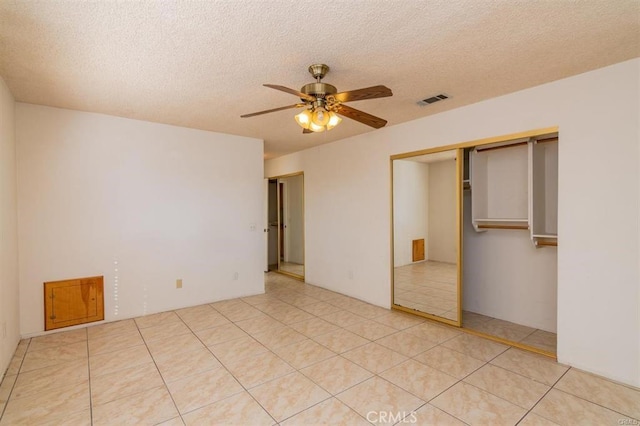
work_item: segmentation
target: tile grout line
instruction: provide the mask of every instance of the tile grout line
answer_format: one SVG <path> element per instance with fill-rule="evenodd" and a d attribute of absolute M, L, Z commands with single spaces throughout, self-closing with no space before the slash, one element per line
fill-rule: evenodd
<path fill-rule="evenodd" d="M 30 337 L 27 343 L 27 346 L 20 362 L 20 364 L 16 373 L 16 379 L 12 385 L 9 394 L 5 403 L 2 411 L 0 414 L 0 420 L 2 419 L 5 413 L 10 400 L 14 390 L 25 358 L 30 345 L 31 345 L 31 339 Z M 14 357 L 17 350 L 17 347 L 16 349 L 12 358 Z M 6 379 L 6 371 L 3 380 Z"/>
<path fill-rule="evenodd" d="M 558 382 L 571 370 L 571 367 L 569 367 L 554 383 L 538 400 L 525 414 L 516 424 L 516 426 L 522 422 L 535 408 L 555 387 Z M 540 416 L 542 417 L 554 423 L 556 422 L 541 415 Z M 532 413 L 538 415 L 540 414 Z"/>
<path fill-rule="evenodd" d="M 350 409 L 357 415 L 363 418 L 358 412 L 354 410 L 336 397 L 337 394 L 334 394 L 330 392 L 317 383 L 310 377 L 304 374 L 301 370 L 303 369 L 335 357 L 340 357 L 350 362 L 353 362 L 341 356 L 343 355 L 335 352 L 326 346 L 316 341 L 311 337 L 299 332 L 293 328 L 290 324 L 286 324 L 269 314 L 252 305 L 254 308 L 259 310 L 266 315 L 275 320 L 283 324 L 287 327 L 305 336 L 306 340 L 310 340 L 316 343 L 330 351 L 334 353 L 335 355 L 329 358 L 322 360 L 299 369 L 293 366 L 283 359 L 269 348 L 265 346 L 266 349 L 270 351 L 276 356 L 284 362 L 291 366 L 294 370 L 294 371 L 278 377 L 268 380 L 265 382 L 255 386 L 251 389 L 263 385 L 267 383 L 295 372 L 300 374 L 316 386 L 325 391 L 329 396 L 329 397 L 322 400 L 311 406 L 307 407 L 300 411 L 293 414 L 277 423 L 279 424 L 311 408 L 333 398 L 335 398 Z M 277 296 L 275 296 L 276 299 L 284 303 L 308 313 L 314 317 L 308 320 L 315 319 L 319 319 L 325 321 L 327 320 L 313 313 L 309 312 L 290 303 L 282 299 Z M 327 303 L 312 296 L 303 295 L 306 297 L 311 297 L 320 301 L 317 303 L 323 302 L 338 308 L 342 311 L 347 311 L 346 309 L 338 307 L 328 302 Z M 365 381 L 370 379 L 372 377 L 369 377 L 353 385 L 348 388 L 349 389 Z M 350 331 L 336 324 L 328 322 L 342 330 Z M 369 343 L 365 343 L 365 344 L 357 346 L 351 349 L 352 350 L 363 346 Z M 317 336 L 319 336 L 335 332 L 336 330 L 321 334 Z M 268 414 L 268 411 L 256 400 L 256 401 Z M 343 389 L 340 393 L 345 391 L 348 389 Z M 253 398 L 253 395 L 247 390 L 247 391 Z M 297 322 L 302 322 L 307 320 L 296 321 Z M 252 338 L 257 341 L 253 336 L 249 335 Z M 259 340 L 258 343 L 263 344 Z"/>
<path fill-rule="evenodd" d="M 495 365 L 489 363 L 491 362 L 491 361 L 502 354 L 503 353 L 507 351 L 507 350 L 512 347 L 510 346 L 504 351 L 503 351 L 495 356 L 491 360 L 487 361 L 481 360 L 479 360 L 485 363 L 480 367 L 472 372 L 471 372 L 462 379 L 459 379 L 456 383 L 456 384 L 460 382 L 467 378 L 467 377 L 475 372 L 479 369 L 489 364 L 493 366 Z M 319 316 L 310 312 L 304 310 L 304 309 L 292 304 L 291 303 L 279 298 L 280 297 L 275 296 L 277 300 L 281 302 L 294 307 L 295 308 L 300 309 L 311 314 L 312 316 L 313 314 L 315 318 L 318 318 L 326 321 L 326 319 L 322 318 Z M 356 313 L 351 311 L 347 308 L 342 307 L 335 305 L 334 305 L 327 301 L 322 299 L 317 299 L 320 301 L 316 303 L 318 303 L 322 302 L 327 303 L 340 309 L 344 311 L 350 312 L 356 315 L 359 315 Z M 453 336 L 439 343 L 435 346 L 429 349 L 433 349 L 435 347 L 442 345 L 442 343 L 443 343 L 456 337 L 458 336 Z M 280 321 L 274 317 L 273 317 L 269 314 L 262 311 L 256 307 L 256 305 L 254 305 L 248 304 L 255 308 L 259 310 L 266 315 L 267 315 L 277 321 L 282 322 Z M 394 333 L 391 334 L 391 335 L 399 333 L 399 332 L 407 330 L 416 326 L 420 324 L 416 324 L 415 326 L 412 326 L 405 329 L 399 330 L 396 329 Z M 306 294 L 302 292 L 298 291 L 294 289 L 288 289 L 297 293 L 302 294 L 306 297 L 312 297 L 314 296 L 309 296 Z M 456 351 L 456 352 L 461 353 L 464 355 L 468 356 L 466 353 L 458 351 L 454 349 L 448 348 L 446 346 L 442 346 L 445 348 Z M 340 326 L 336 324 L 332 324 L 335 325 L 340 329 L 346 330 L 347 331 L 351 331 L 346 328 L 346 327 Z M 371 320 L 375 321 L 375 318 L 377 318 L 377 316 L 373 318 L 370 318 L 364 317 L 365 320 Z M 376 340 L 371 340 L 363 336 L 358 335 L 361 337 L 362 337 L 371 342 L 376 342 Z M 522 375 L 518 373 L 513 372 L 511 373 L 517 374 L 528 379 L 534 380 L 530 378 Z M 317 336 L 310 337 L 305 335 L 307 338 L 315 342 L 315 341 L 315 340 L 312 338 Z M 495 395 L 490 392 L 488 392 L 488 393 L 497 397 L 501 399 L 503 399 L 496 395 Z M 289 327 L 292 328 L 291 325 L 291 324 L 284 324 L 284 325 Z M 364 345 L 360 345 L 355 348 L 349 349 L 351 350 L 355 349 Z M 328 332 L 327 333 L 323 333 L 320 335 L 328 334 L 332 332 Z M 494 366 L 498 368 L 504 369 L 504 368 L 498 366 Z M 379 377 L 379 375 L 374 373 L 374 377 L 377 376 Z M 511 372 L 511 370 L 506 369 L 504 370 Z M 342 354 L 338 354 L 337 356 L 341 356 L 342 358 Z M 416 357 L 414 357 L 409 357 L 409 359 L 412 359 Z M 442 370 L 436 369 L 437 371 L 441 371 Z M 369 379 L 366 379 L 362 381 L 365 381 Z M 553 388 L 551 386 L 549 390 Z M 428 403 L 426 403 L 422 405 L 426 405 Z M 531 411 L 531 408 L 527 413 Z M 533 333 L 536 331 L 534 330 L 532 333 Z M 296 321 L 299 322 L 303 322 L 301 321 Z M 328 290 L 326 291 L 330 291 L 332 290 Z M 321 345 L 325 347 L 327 346 Z M 431 400 L 435 398 L 435 397 L 431 399 Z M 348 325 L 347 327 L 349 326 L 351 325 Z M 318 342 L 316 342 L 316 343 L 320 343 Z M 443 372 L 443 373 L 447 374 L 444 372 Z M 314 381 L 312 380 L 311 380 L 312 382 Z M 333 395 L 334 397 L 336 396 L 334 395 Z M 514 404 L 514 405 L 518 406 L 515 404 Z M 296 370 L 299 371 L 301 370 Z M 519 407 L 522 408 L 524 407 Z M 603 407 L 606 408 L 608 407 Z M 246 301 L 245 303 L 247 303 Z M 256 304 L 258 305 L 260 304 Z M 306 306 L 305 304 L 304 306 Z M 291 323 L 293 324 L 295 323 Z M 379 324 L 381 324 L 380 322 Z M 352 325 L 354 324 L 350 324 Z M 384 325 L 383 323 L 382 325 Z M 383 337 L 385 337 L 384 335 Z M 392 348 L 391 350 L 393 350 Z M 346 352 L 348 352 L 347 350 Z M 424 352 L 426 352 L 425 350 Z M 419 353 L 418 355 L 420 355 Z M 321 362 L 320 360 L 319 362 Z M 392 366 L 391 368 L 393 368 Z M 303 372 L 302 374 L 304 374 Z M 361 381 L 360 383 L 362 383 Z M 455 384 L 454 385 L 451 386 L 454 386 Z M 355 384 L 354 386 L 356 386 Z M 473 386 L 472 384 L 471 386 Z M 508 400 L 507 402 L 509 402 Z M 565 373 L 566 375 L 566 372 Z M 546 393 L 545 394 L 546 396 Z M 535 405 L 534 406 L 535 408 Z M 532 408 L 533 410 L 533 407 Z M 525 415 L 526 417 L 526 414 Z"/>
<path fill-rule="evenodd" d="M 363 338 L 369 342 L 362 344 L 336 355 L 350 362 L 354 362 L 342 356 L 344 353 L 360 348 L 366 345 L 371 343 L 375 343 L 379 340 L 383 338 L 403 332 L 413 327 L 419 326 L 421 323 L 416 324 L 412 326 L 401 329 L 396 329 L 395 327 L 391 327 L 381 323 L 374 320 L 382 315 L 386 315 L 394 311 L 389 310 L 389 312 L 370 318 L 363 317 L 363 321 L 360 322 L 369 321 L 373 321 L 383 326 L 387 326 L 393 329 L 395 331 L 388 335 L 375 340 L 372 340 L 364 336 L 358 335 L 356 332 L 355 334 Z M 337 394 L 331 394 L 333 398 L 335 398 L 339 401 L 344 404 L 362 418 L 365 418 L 356 411 L 351 407 L 338 398 L 337 395 L 344 392 L 365 382 L 373 378 L 377 377 L 389 383 L 393 386 L 395 386 L 404 391 L 416 397 L 421 400 L 421 398 L 411 392 L 410 392 L 403 388 L 392 383 L 380 376 L 380 374 L 369 370 L 363 367 L 356 363 L 353 363 L 356 365 L 372 374 L 372 376 L 362 380 L 355 384 L 347 388 L 342 390 Z M 330 323 L 335 325 L 341 329 L 352 333 L 354 333 L 346 328 L 357 323 L 346 325 L 348 326 L 341 326 L 334 323 Z M 407 357 L 407 360 L 393 366 L 379 373 L 381 373 L 397 366 L 410 359 L 413 359 L 413 357 Z M 359 315 L 349 311 L 347 308 L 337 307 L 344 311 L 350 312 L 355 315 Z M 426 400 L 425 403 L 417 407 L 415 411 L 428 404 Z M 326 319 L 314 314 L 316 318 L 326 321 Z M 309 379 L 314 383 L 322 388 L 318 383 L 314 382 L 312 378 L 305 376 Z M 456 384 L 462 380 L 459 380 L 443 391 L 443 392 Z M 393 351 L 398 352 L 383 345 L 380 346 Z M 446 341 L 458 336 L 452 336 L 451 338 L 444 340 Z M 434 347 L 432 347 L 420 353 L 426 352 Z M 319 336 L 326 334 L 332 333 L 333 332 L 328 332 L 320 335 Z M 440 345 L 443 341 L 434 346 L 435 347 Z M 441 371 L 442 370 L 434 369 L 445 374 L 447 374 Z M 324 345 L 321 345 L 330 350 L 332 350 Z M 336 304 L 331 306 L 337 306 Z M 458 417 L 453 416 L 454 418 Z M 421 337 L 415 336 L 419 338 Z M 316 340 L 310 339 L 314 341 Z M 301 372 L 301 374 L 305 374 Z M 308 407 L 308 409 L 312 407 Z M 324 302 L 327 303 L 329 302 Z M 331 314 L 326 314 L 329 315 Z M 315 342 L 318 343 L 320 342 Z M 418 362 L 420 361 L 415 361 Z"/>
<path fill-rule="evenodd" d="M 129 350 L 136 348 L 140 346 L 146 346 L 143 340 L 143 343 L 118 349 L 111 351 L 106 352 L 102 352 L 94 356 L 99 356 L 111 354 L 112 355 L 117 352 Z M 120 369 L 105 373 L 95 376 L 96 378 L 112 374 L 122 372 L 120 371 L 142 366 L 146 364 L 152 364 L 149 362 L 131 366 L 125 366 Z M 138 395 L 147 391 L 147 390 L 138 391 L 132 394 L 128 395 L 124 397 L 115 397 L 115 399 L 107 401 L 99 405 L 103 405 L 112 402 L 116 400 Z M 124 319 L 123 321 L 132 320 L 135 318 Z"/>
<path fill-rule="evenodd" d="M 92 399 L 91 376 L 91 362 L 89 348 L 89 338 L 88 327 L 85 327 L 86 339 L 87 361 L 88 384 L 89 390 L 89 405 L 90 423 L 92 426 L 94 422 L 93 419 L 93 404 Z"/>
<path fill-rule="evenodd" d="M 510 402 L 494 394 L 464 381 L 468 377 L 487 365 L 492 361 L 510 349 L 510 347 L 496 355 L 488 361 L 481 360 L 484 364 L 473 370 L 462 378 L 458 380 L 456 376 L 457 381 L 446 389 L 441 392 L 432 398 L 420 407 L 421 408 L 426 405 L 453 387 L 460 383 L 464 382 L 464 383 L 475 387 L 480 390 L 505 401 L 512 405 L 518 407 L 517 405 Z M 436 408 L 449 415 L 457 419 L 463 423 L 468 424 L 467 422 L 453 414 L 441 408 L 431 404 Z M 437 368 L 424 364 L 442 373 L 449 375 L 449 374 Z M 443 347 L 468 356 L 468 355 L 450 348 L 443 346 Z M 453 336 L 450 340 L 458 336 Z M 443 341 L 442 343 L 437 345 L 438 346 L 442 345 Z M 415 360 L 417 362 L 421 361 Z M 470 358 L 477 359 L 472 357 Z M 428 350 L 423 352 L 427 352 Z M 421 354 L 415 355 L 417 356 Z"/>
<path fill-rule="evenodd" d="M 275 424 L 278 424 L 279 422 L 275 420 L 271 414 L 267 411 L 265 407 L 262 406 L 249 391 L 245 386 L 227 367 L 211 350 L 201 339 L 191 327 L 176 313 L 176 314 L 180 319 L 207 350 L 219 363 L 221 367 L 225 369 L 234 379 L 242 388 L 263 410 L 267 415 L 271 417 Z M 242 392 L 238 392 L 221 399 L 197 408 L 184 414 L 188 414 L 206 407 L 212 405 L 239 394 Z M 218 313 L 223 316 L 228 320 L 235 326 L 239 328 L 244 332 L 250 337 L 254 338 L 244 330 L 239 327 L 232 321 L 226 316 L 209 304 L 213 311 Z M 264 347 L 269 351 L 269 349 L 260 342 L 255 339 L 252 339 L 257 342 Z M 182 420 L 182 413 L 178 410 L 179 413 Z M 236 339 L 229 340 L 231 341 L 240 339 L 243 337 Z M 214 326 L 210 328 L 215 328 Z M 278 377 L 283 377 L 282 375 Z M 242 301 L 245 303 L 247 302 Z M 184 419 L 183 422 L 184 424 Z"/>
<path fill-rule="evenodd" d="M 463 381 L 467 377 L 477 371 L 489 363 L 485 363 L 485 364 L 479 367 L 468 374 L 462 379 L 457 379 L 457 381 L 427 401 L 419 408 L 421 408 L 427 405 L 431 405 L 435 408 L 466 424 L 468 424 L 464 420 L 445 410 L 429 403 L 434 400 L 447 391 Z M 436 367 L 431 367 L 438 371 L 442 372 L 441 370 L 434 368 Z M 420 361 L 415 360 L 418 362 Z"/>
<path fill-rule="evenodd" d="M 385 380 L 376 373 L 365 368 L 356 363 L 353 364 L 372 374 L 372 376 L 366 378 L 346 388 L 335 394 L 331 393 L 313 380 L 313 378 L 309 377 L 301 371 L 304 368 L 310 367 L 321 362 L 326 361 L 325 359 L 296 370 L 298 372 L 320 388 L 326 391 L 331 396 L 290 416 L 282 420 L 283 422 L 305 411 L 326 401 L 334 398 L 338 401 L 343 404 L 361 418 L 368 422 L 363 416 L 354 409 L 338 398 L 338 395 L 367 381 L 375 377 Z M 336 355 L 328 359 L 339 357 L 349 362 L 354 362 L 343 356 L 344 353 L 354 350 L 375 342 L 375 340 L 372 340 L 364 336 L 359 335 L 345 328 L 364 321 L 376 321 L 372 318 L 361 317 L 364 319 L 356 323 L 343 326 L 330 322 L 329 323 L 338 327 L 339 330 L 344 330 L 359 336 L 368 341 L 368 342 L 350 349 L 341 353 L 336 353 L 330 348 L 316 341 L 311 337 L 304 335 L 309 339 L 319 344 L 332 352 L 334 352 Z M 335 312 L 345 311 L 359 316 L 361 316 L 344 308 L 332 304 L 328 302 L 320 301 L 341 309 Z M 315 314 L 308 312 L 316 318 L 327 322 L 327 319 Z M 389 328 L 394 328 L 394 332 L 390 334 L 391 336 L 405 330 L 398 330 L 393 327 Z M 317 336 L 320 336 L 331 333 L 336 331 L 330 331 L 332 332 L 323 333 Z M 387 313 L 379 315 L 379 316 L 386 315 Z M 324 315 L 331 315 L 331 313 Z M 377 323 L 383 325 L 385 324 Z M 298 308 L 303 310 L 302 308 Z"/>
<path fill-rule="evenodd" d="M 538 331 L 540 330 L 536 328 L 528 334 L 519 340 L 518 340 L 515 342 L 521 343 L 529 337 L 533 335 L 536 331 Z M 498 337 L 500 337 L 499 335 Z M 507 340 L 509 340 L 508 338 Z M 506 340 L 506 337 L 505 338 Z"/>
<path fill-rule="evenodd" d="M 355 363 L 354 364 L 368 372 L 372 373 L 373 375 L 362 380 L 335 394 L 326 389 L 316 382 L 310 377 L 305 374 L 301 370 L 328 360 L 334 358 L 339 357 L 349 362 L 353 362 L 342 355 L 348 351 L 340 353 L 335 352 L 326 346 L 305 335 L 308 339 L 333 352 L 335 355 L 331 357 L 311 364 L 295 370 L 300 374 L 324 391 L 329 395 L 329 397 L 310 406 L 282 420 L 281 423 L 328 400 L 335 398 L 338 401 L 343 404 L 360 417 L 364 419 L 362 415 L 338 398 L 337 395 L 346 391 L 376 376 L 376 374 Z M 369 343 L 354 347 L 351 350 L 359 348 Z M 312 313 L 316 318 L 326 321 L 322 318 Z M 344 328 L 332 323 L 340 329 L 344 329 Z M 323 335 L 331 332 L 320 334 Z"/>
<path fill-rule="evenodd" d="M 152 354 L 137 322 L 133 318 L 133 321 L 140 336 L 144 344 L 161 379 L 164 385 L 166 391 L 174 405 L 179 417 L 184 425 L 184 420 L 182 419 L 182 415 L 170 391 L 164 378 L 160 372 L 160 370 L 157 364 L 155 359 Z M 174 313 L 182 322 L 182 319 L 173 311 L 169 311 Z M 162 422 L 167 421 L 172 419 L 167 419 L 160 421 Z M 141 393 L 150 389 L 139 392 Z"/>
<path fill-rule="evenodd" d="M 387 336 L 383 336 L 377 339 L 373 340 L 353 332 L 346 328 L 364 321 L 373 321 L 381 325 L 385 325 L 379 322 L 375 321 L 375 318 L 381 317 L 382 315 L 386 315 L 392 312 L 390 309 L 389 311 L 371 318 L 363 317 L 363 320 L 352 324 L 348 324 L 345 326 L 341 326 L 337 324 L 330 322 L 329 323 L 336 326 L 340 329 L 354 334 L 368 341 L 368 342 L 354 347 L 341 353 L 337 353 L 336 355 L 349 362 L 353 363 L 359 367 L 372 374 L 372 376 L 364 379 L 335 394 L 329 393 L 330 397 L 299 412 L 305 411 L 329 399 L 334 398 L 346 406 L 357 415 L 368 422 L 365 418 L 352 407 L 343 402 L 337 395 L 345 392 L 371 379 L 376 377 L 389 383 L 393 386 L 395 386 L 404 391 L 405 391 L 421 400 L 422 398 L 392 383 L 380 376 L 380 374 L 367 369 L 360 365 L 343 356 L 346 353 L 357 349 L 372 343 L 376 343 L 377 340 L 400 333 L 414 326 L 409 327 L 401 329 L 397 329 L 394 327 L 386 326 L 395 330 Z M 325 302 L 340 309 L 341 311 L 345 311 L 357 316 L 361 316 L 356 313 L 349 310 L 349 309 L 334 305 L 328 302 Z M 298 371 L 313 383 L 326 391 L 321 385 L 317 383 L 310 377 L 309 377 L 302 372 L 299 369 Z M 312 313 L 310 313 L 317 318 L 327 322 L 327 319 Z M 334 352 L 330 348 L 316 341 L 312 338 L 310 339 L 315 342 Z M 407 361 L 405 360 L 398 364 L 392 366 L 384 371 L 386 371 L 399 365 Z M 318 335 L 319 336 L 336 332 L 334 331 L 329 332 Z M 428 403 L 426 401 L 425 404 L 420 405 L 416 410 L 417 410 Z M 283 420 L 284 421 L 298 414 L 297 413 Z M 397 352 L 392 349 L 382 345 L 381 346 L 385 348 Z M 412 359 L 412 357 L 407 357 L 407 360 Z M 315 364 L 312 364 L 303 368 L 306 368 Z M 326 316 L 332 314 L 327 314 Z M 416 324 L 416 326 L 421 324 Z"/>
<path fill-rule="evenodd" d="M 344 404 L 341 400 L 336 397 L 337 394 L 333 394 L 325 389 L 317 383 L 311 378 L 306 375 L 298 369 L 288 363 L 269 348 L 265 346 L 266 349 L 270 351 L 281 360 L 289 365 L 294 368 L 294 372 L 296 372 L 302 375 L 313 383 L 321 389 L 326 390 L 329 397 L 311 406 L 304 409 L 299 412 L 295 413 L 279 422 L 278 423 L 284 422 L 288 419 L 305 411 L 330 399 L 335 398 L 339 401 Z M 299 309 L 310 314 L 315 317 L 310 319 L 316 318 L 325 321 L 327 320 L 317 315 L 307 311 L 294 305 L 282 299 L 277 296 L 275 296 L 276 299 L 295 308 Z M 332 358 L 339 356 L 348 361 L 353 362 L 343 357 L 341 353 L 336 353 L 332 350 L 326 346 L 321 344 L 321 343 L 316 341 L 312 338 L 308 336 L 303 334 L 307 340 L 310 340 L 324 347 L 334 353 L 336 354 Z M 273 319 L 281 323 L 285 326 L 297 332 L 297 330 L 293 329 L 290 324 L 286 324 L 271 315 L 270 314 L 260 310 L 260 309 L 253 305 L 250 305 L 254 308 Z M 358 385 L 371 378 L 376 376 L 376 373 L 370 372 L 374 375 L 371 377 L 369 377 L 353 385 L 346 389 L 341 390 L 340 394 L 341 393 L 349 389 Z M 277 377 L 255 386 L 256 387 L 260 386 L 264 384 L 277 379 L 293 373 L 293 372 L 286 374 L 282 376 Z M 365 338 L 368 342 L 350 349 L 349 350 L 356 349 L 365 345 L 374 342 L 369 339 Z M 338 307 L 341 311 L 351 312 L 346 309 L 339 307 L 328 302 L 325 302 L 321 300 L 317 303 L 322 302 L 327 303 L 332 306 Z M 333 323 L 329 323 L 336 326 L 340 330 L 350 331 L 343 327 Z M 351 407 L 345 404 L 350 409 L 359 416 L 363 418 L 360 414 Z M 304 367 L 306 368 L 319 363 L 327 360 L 322 360 Z M 319 336 L 335 332 L 334 330 L 329 332 L 320 334 Z M 268 414 L 268 411 L 258 402 L 258 403 Z M 245 390 L 253 397 L 253 395 L 246 388 Z M 219 311 L 215 308 L 213 308 L 221 314 L 224 315 L 221 311 Z M 250 337 L 256 340 L 253 336 L 249 334 Z M 306 320 L 296 321 L 297 322 L 302 322 Z M 305 295 L 303 295 L 306 297 L 314 297 Z M 368 319 L 363 317 L 363 321 Z M 396 332 L 400 332 L 402 330 L 396 330 Z M 225 318 L 230 319 L 226 315 Z M 258 343 L 263 344 L 259 340 Z M 295 342 L 291 345 L 296 344 Z M 364 369 L 369 372 L 371 371 Z M 235 326 L 235 322 L 231 321 L 233 322 Z M 353 313 L 351 314 L 358 315 Z M 345 351 L 344 353 L 349 351 Z M 235 378 L 235 376 L 231 375 Z M 243 387 L 245 386 L 241 384 Z"/>
<path fill-rule="evenodd" d="M 233 321 L 225 315 L 223 313 L 212 306 L 211 307 L 214 311 L 219 313 L 226 318 L 233 324 L 237 326 L 234 321 Z M 185 322 L 185 324 L 190 331 L 196 336 L 207 349 L 211 352 L 209 348 L 205 345 L 204 344 L 192 329 Z M 258 385 L 256 385 L 256 387 L 268 382 L 276 379 L 280 377 L 283 377 L 292 373 L 288 373 L 286 374 L 267 381 Z M 318 404 L 324 402 L 328 399 L 335 397 L 335 395 L 328 393 L 331 397 L 319 402 Z M 273 351 L 269 348 L 265 346 L 266 350 L 271 352 L 276 356 L 281 359 L 277 354 L 273 353 Z M 168 311 L 175 313 L 180 319 L 184 324 L 184 320 L 175 311 Z M 300 372 L 300 369 L 296 369 L 295 367 L 291 366 L 294 370 L 294 372 Z M 265 315 L 267 315 L 279 322 L 281 322 L 280 321 L 270 315 L 265 313 Z M 254 340 L 255 340 L 255 338 L 243 330 L 246 334 Z M 395 330 L 394 334 L 398 333 L 405 330 Z M 305 335 L 306 340 L 313 340 L 313 339 Z M 337 324 L 333 324 L 336 325 L 339 329 L 343 329 L 345 328 L 337 325 Z M 344 308 L 340 308 L 341 310 L 349 312 L 351 312 Z M 283 299 L 277 299 L 283 302 L 290 305 L 289 303 L 282 300 Z M 312 315 L 317 318 L 323 319 L 316 315 L 309 313 Z M 370 377 L 358 383 L 359 384 L 367 380 L 372 377 Z M 245 387 L 240 383 L 243 388 L 251 395 Z M 284 324 L 284 326 L 290 327 L 291 329 L 290 324 Z M 239 321 L 251 319 L 252 318 L 245 318 L 247 319 L 237 320 Z M 237 379 L 230 371 L 229 373 L 237 380 Z M 221 365 L 225 367 L 226 370 L 226 367 L 221 361 Z M 372 372 L 370 372 L 375 376 L 378 375 Z M 215 355 L 215 354 L 211 354 L 217 359 L 218 359 Z M 357 386 L 357 384 L 355 384 L 349 388 L 356 386 Z M 335 356 L 341 356 L 340 354 L 336 354 Z M 317 383 L 313 382 L 313 380 L 310 381 L 317 385 Z M 309 408 L 311 407 L 307 407 L 305 410 L 301 410 L 304 411 Z M 285 360 L 282 361 L 286 363 L 289 365 Z M 302 321 L 298 321 L 296 322 L 301 322 L 305 320 L 300 320 Z M 262 343 L 258 342 L 259 343 L 263 346 L 264 346 Z M 350 349 L 351 350 L 355 349 L 358 347 Z M 254 306 L 253 306 L 254 308 L 260 310 Z M 264 411 L 268 413 L 267 409 Z M 215 328 L 215 326 L 213 327 L 208 327 L 211 328 Z M 347 389 L 340 391 L 342 392 L 346 390 Z M 373 341 L 369 341 L 370 344 Z M 305 375 L 309 380 L 311 378 L 309 378 Z M 228 398 L 234 395 L 230 395 Z M 195 409 L 191 411 L 194 411 L 198 409 Z M 296 415 L 300 413 L 298 413 L 293 414 Z M 251 306 L 253 305 L 248 304 L 246 304 Z M 309 366 L 305 366 L 304 368 L 308 367 Z M 367 340 L 371 340 L 366 338 L 365 338 Z M 356 414 L 358 414 L 359 415 L 360 414 L 356 412 Z M 294 306 L 294 308 L 298 308 L 296 307 Z M 367 344 L 369 343 L 365 343 L 365 345 Z M 319 361 L 317 362 L 321 362 L 323 361 Z M 304 375 L 304 373 L 300 373 L 302 374 Z M 265 312 L 260 311 L 263 313 Z M 265 407 L 260 406 L 263 408 Z M 309 365 L 310 366 L 314 364 Z M 313 404 L 316 405 L 318 405 L 317 404 Z M 146 340 L 145 343 L 146 345 Z M 297 343 L 292 343 L 295 344 Z M 357 346 L 360 347 L 362 346 Z M 225 399 L 227 398 L 222 398 Z M 209 405 L 211 404 L 206 404 Z M 294 415 L 290 416 L 291 417 Z"/>
<path fill-rule="evenodd" d="M 637 421 L 640 421 L 640 419 L 633 418 L 632 416 L 623 413 L 611 407 L 605 406 L 597 402 L 586 399 L 582 397 L 561 389 L 555 388 L 555 383 L 552 389 L 574 397 L 591 404 L 596 405 L 600 407 L 613 412 Z M 568 369 L 565 374 L 569 372 Z M 574 368 L 569 368 L 572 369 Z"/>

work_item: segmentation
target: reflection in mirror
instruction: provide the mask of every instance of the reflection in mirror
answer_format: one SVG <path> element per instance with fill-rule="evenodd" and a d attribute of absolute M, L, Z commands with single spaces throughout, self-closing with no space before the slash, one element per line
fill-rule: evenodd
<path fill-rule="evenodd" d="M 458 249 L 459 235 L 458 219 L 456 150 L 452 150 L 393 160 L 393 227 L 394 261 L 393 296 L 395 305 L 449 320 L 459 325 Z"/>
<path fill-rule="evenodd" d="M 278 270 L 304 279 L 304 191 L 303 184 L 304 180 L 302 174 L 277 178 L 278 198 L 277 207 L 278 219 Z"/>

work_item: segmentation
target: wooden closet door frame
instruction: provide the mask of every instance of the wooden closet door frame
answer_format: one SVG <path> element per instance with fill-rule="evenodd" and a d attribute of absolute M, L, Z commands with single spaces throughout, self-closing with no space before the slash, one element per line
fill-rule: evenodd
<path fill-rule="evenodd" d="M 390 206 L 391 228 L 391 245 L 390 249 L 391 255 L 391 308 L 397 310 L 417 315 L 440 322 L 457 327 L 462 327 L 462 287 L 463 255 L 462 251 L 463 213 L 463 197 L 464 149 L 456 146 L 446 146 L 402 154 L 394 155 L 390 157 L 391 195 Z M 456 234 L 457 256 L 457 320 L 453 320 L 424 312 L 414 310 L 394 303 L 394 225 L 393 182 L 393 161 L 428 154 L 433 154 L 446 151 L 455 151 L 456 165 Z"/>
<path fill-rule="evenodd" d="M 446 319 L 408 309 L 394 304 L 394 243 L 393 194 L 393 160 L 407 158 L 426 154 L 457 149 L 458 153 L 456 158 L 463 154 L 465 148 L 471 148 L 515 140 L 550 136 L 559 134 L 559 126 L 549 127 L 476 140 L 433 148 L 392 155 L 390 159 L 390 174 L 391 178 L 390 199 L 390 215 L 391 219 L 390 228 L 391 239 L 390 244 L 390 250 L 391 308 L 421 316 L 460 328 L 463 332 L 481 337 L 556 359 L 557 355 L 538 348 L 485 333 L 462 327 L 462 303 L 463 285 L 462 281 L 463 263 L 463 247 L 462 243 L 463 233 L 463 209 L 462 205 L 463 187 L 462 179 L 464 168 L 463 161 L 456 165 L 460 168 L 458 174 L 460 180 L 457 185 L 459 208 L 457 221 L 459 229 L 458 255 L 459 319 L 458 323 Z"/>

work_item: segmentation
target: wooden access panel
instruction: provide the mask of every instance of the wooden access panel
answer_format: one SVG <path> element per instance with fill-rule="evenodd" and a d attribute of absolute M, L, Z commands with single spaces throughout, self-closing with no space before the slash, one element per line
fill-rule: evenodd
<path fill-rule="evenodd" d="M 45 330 L 50 330 L 85 323 L 104 320 L 104 305 L 103 276 L 97 276 L 44 283 L 45 323 Z"/>
<path fill-rule="evenodd" d="M 412 261 L 415 262 L 425 260 L 425 240 L 423 239 L 416 239 L 418 240 L 413 240 L 412 245 Z"/>

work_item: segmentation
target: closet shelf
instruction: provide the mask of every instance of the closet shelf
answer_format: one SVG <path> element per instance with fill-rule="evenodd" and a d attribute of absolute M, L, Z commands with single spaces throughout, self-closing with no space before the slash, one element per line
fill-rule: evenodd
<path fill-rule="evenodd" d="M 520 230 L 528 230 L 529 226 L 528 219 L 524 218 L 479 218 L 474 220 L 474 226 L 478 229 L 497 229 Z"/>
<path fill-rule="evenodd" d="M 558 244 L 557 241 L 558 240 L 550 241 L 536 240 L 538 241 L 535 241 L 536 246 L 556 246 L 556 248 Z"/>
<path fill-rule="evenodd" d="M 528 224 L 528 219 L 526 218 L 477 218 L 473 221 L 480 223 L 521 223 Z"/>

